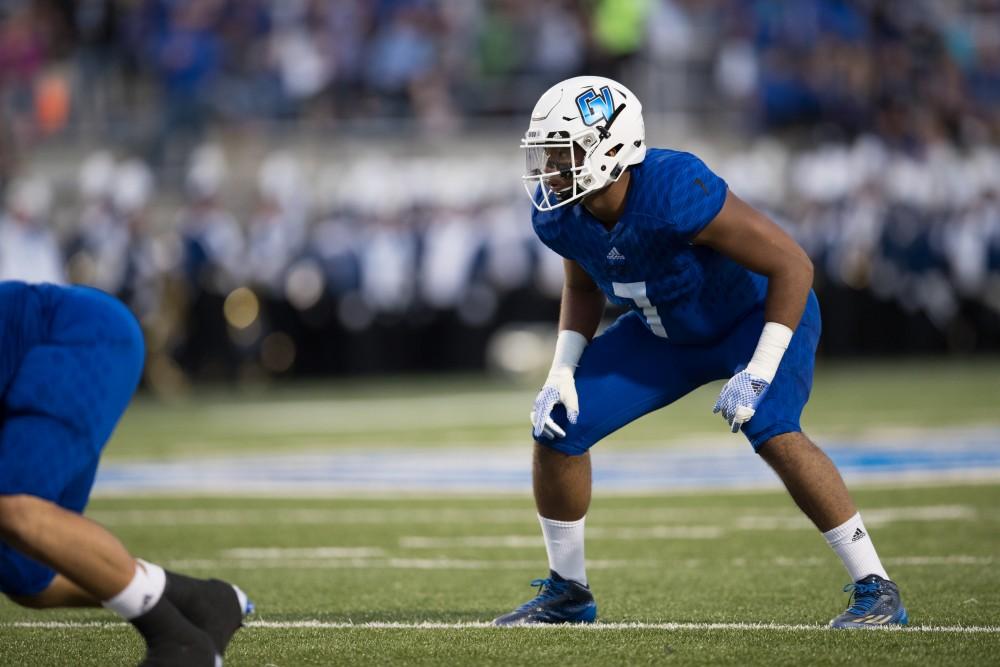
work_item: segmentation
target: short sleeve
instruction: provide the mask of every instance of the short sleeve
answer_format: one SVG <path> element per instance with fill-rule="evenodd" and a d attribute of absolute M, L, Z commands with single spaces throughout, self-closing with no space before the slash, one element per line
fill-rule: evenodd
<path fill-rule="evenodd" d="M 728 190 L 726 182 L 707 167 L 702 160 L 691 154 L 682 154 L 673 166 L 668 192 L 670 224 L 678 235 L 686 239 L 692 239 L 717 216 L 724 204 Z"/>

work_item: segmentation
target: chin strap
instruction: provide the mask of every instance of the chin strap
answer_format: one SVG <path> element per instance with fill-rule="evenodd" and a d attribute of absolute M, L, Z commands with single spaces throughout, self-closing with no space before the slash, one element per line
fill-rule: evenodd
<path fill-rule="evenodd" d="M 622 111 L 626 108 L 626 104 L 622 103 L 614 110 L 606 125 L 598 126 L 597 128 L 599 139 L 604 140 L 610 138 L 610 134 L 609 131 L 613 123 Z"/>

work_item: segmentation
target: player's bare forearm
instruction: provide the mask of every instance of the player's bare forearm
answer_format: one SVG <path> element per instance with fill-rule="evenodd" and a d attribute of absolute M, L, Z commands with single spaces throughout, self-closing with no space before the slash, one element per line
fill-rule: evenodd
<path fill-rule="evenodd" d="M 783 324 L 794 331 L 802 316 L 812 284 L 813 276 L 812 264 L 806 256 L 807 266 L 796 262 L 790 262 L 790 266 L 774 273 L 768 274 L 769 281 L 765 305 L 765 321 Z"/>
<path fill-rule="evenodd" d="M 782 324 L 793 330 L 798 326 L 813 282 L 813 266 L 805 251 L 774 222 L 730 192 L 722 209 L 715 219 L 694 238 L 696 244 L 709 246 L 749 269 L 767 277 L 769 281 L 765 307 L 765 320 Z"/>
<path fill-rule="evenodd" d="M 602 316 L 605 304 L 605 296 L 597 285 L 579 265 L 571 260 L 564 260 L 565 280 L 562 295 L 559 326 L 559 330 L 571 330 L 579 332 L 589 340 L 595 335 Z"/>

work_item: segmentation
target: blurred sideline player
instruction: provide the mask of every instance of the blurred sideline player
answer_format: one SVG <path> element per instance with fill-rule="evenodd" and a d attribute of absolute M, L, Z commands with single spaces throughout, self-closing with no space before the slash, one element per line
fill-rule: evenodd
<path fill-rule="evenodd" d="M 136 320 L 120 302 L 92 288 L 0 282 L 0 509 L 0 590 L 16 603 L 33 608 L 103 605 L 129 621 L 147 641 L 146 666 L 218 666 L 229 640 L 252 607 L 241 590 L 221 581 L 190 578 L 134 558 L 110 532 L 81 515 L 92 487 L 100 454 L 132 395 L 140 378 L 144 355 L 143 340 Z"/>
<path fill-rule="evenodd" d="M 551 371 L 533 406 L 534 495 L 552 572 L 537 582 L 539 596 L 494 621 L 499 624 L 590 622 L 596 618 L 596 604 L 587 583 L 584 562 L 584 523 L 591 496 L 590 447 L 619 428 L 709 382 L 730 377 L 715 405 L 734 432 L 740 430 L 782 480 L 795 502 L 823 534 L 851 575 L 852 605 L 830 623 L 835 627 L 867 627 L 908 622 L 896 585 L 888 577 L 838 471 L 829 458 L 801 432 L 799 420 L 811 388 L 815 352 L 821 329 L 819 308 L 811 287 L 813 266 L 803 250 L 773 222 L 728 191 L 727 184 L 692 154 L 646 147 L 640 102 L 621 83 L 598 77 L 578 77 L 558 83 L 538 100 L 522 145 L 527 154 L 526 188 L 535 206 L 532 222 L 539 239 L 564 258 L 565 274 L 558 339 Z M 594 339 L 606 299 L 631 310 Z"/>

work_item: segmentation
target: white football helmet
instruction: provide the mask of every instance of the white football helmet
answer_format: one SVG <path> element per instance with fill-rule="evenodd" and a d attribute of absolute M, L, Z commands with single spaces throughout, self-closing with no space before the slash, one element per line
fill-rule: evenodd
<path fill-rule="evenodd" d="M 583 76 L 567 79 L 557 84 L 543 94 L 533 110 L 529 127 L 520 145 L 526 151 L 527 172 L 522 178 L 525 189 L 537 209 L 544 211 L 551 210 L 578 200 L 617 181 L 627 166 L 643 162 L 646 151 L 641 104 L 631 91 L 614 80 L 595 76 Z"/>

